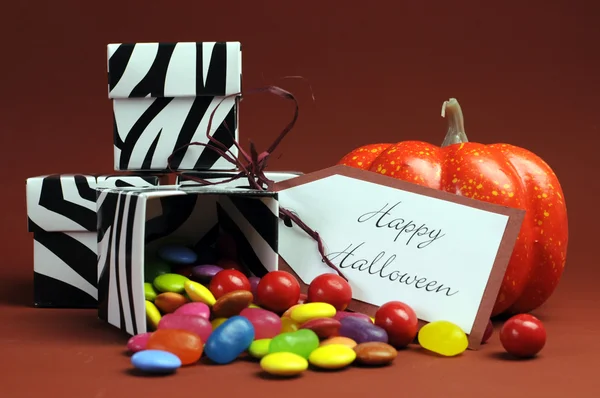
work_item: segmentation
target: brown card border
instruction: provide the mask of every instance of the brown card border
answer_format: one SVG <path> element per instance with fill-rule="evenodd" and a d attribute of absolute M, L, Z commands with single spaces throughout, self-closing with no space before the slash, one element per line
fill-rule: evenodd
<path fill-rule="evenodd" d="M 337 165 L 274 184 L 274 191 L 277 192 L 303 185 L 335 175 L 339 175 L 431 197 L 494 213 L 505 215 L 509 217 L 507 225 L 504 233 L 472 328 L 472 332 L 468 334 L 469 348 L 475 350 L 479 348 L 485 330 L 505 273 L 525 215 L 524 210 L 493 204 L 422 186 L 369 171 L 362 170 L 342 165 Z M 378 306 L 354 299 L 349 306 L 350 310 L 364 313 L 370 316 L 374 316 Z M 292 273 L 300 282 L 302 292 L 306 293 L 307 287 L 280 255 L 279 262 L 279 269 Z M 420 321 L 420 326 L 424 325 L 426 321 Z"/>

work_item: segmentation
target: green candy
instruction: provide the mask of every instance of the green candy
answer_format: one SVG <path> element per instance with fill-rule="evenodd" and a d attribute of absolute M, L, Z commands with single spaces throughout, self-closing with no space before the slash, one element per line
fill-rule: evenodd
<path fill-rule="evenodd" d="M 167 274 L 172 272 L 170 265 L 162 260 L 158 259 L 151 259 L 146 262 L 144 268 L 144 281 L 151 283 L 160 275 Z"/>
<path fill-rule="evenodd" d="M 161 292 L 166 292 L 183 293 L 185 290 L 185 282 L 189 280 L 184 276 L 177 274 L 168 273 L 157 276 L 154 280 L 153 284 L 156 289 Z"/>
<path fill-rule="evenodd" d="M 269 354 L 269 350 L 271 339 L 267 338 L 264 339 L 254 340 L 249 347 L 248 352 L 251 356 L 255 358 L 260 359 Z"/>
<path fill-rule="evenodd" d="M 144 288 L 145 300 L 149 301 L 154 302 L 155 299 L 157 295 L 157 293 L 152 283 L 146 283 L 148 282 L 144 283 Z"/>
<path fill-rule="evenodd" d="M 312 352 L 319 347 L 319 339 L 316 333 L 308 329 L 301 329 L 294 332 L 288 332 L 275 336 L 271 341 L 269 345 L 269 353 L 284 352 L 294 353 L 306 359 L 307 359 Z"/>

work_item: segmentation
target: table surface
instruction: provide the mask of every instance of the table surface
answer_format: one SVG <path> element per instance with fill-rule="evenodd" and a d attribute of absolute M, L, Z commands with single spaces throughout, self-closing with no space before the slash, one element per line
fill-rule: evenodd
<path fill-rule="evenodd" d="M 6 398 L 34 397 L 42 393 L 48 397 L 102 398 L 167 396 L 173 393 L 183 396 L 187 393 L 197 393 L 199 397 L 214 396 L 219 391 L 224 398 L 239 396 L 316 397 L 334 395 L 345 396 L 399 396 L 410 393 L 426 397 L 443 396 L 528 397 L 585 397 L 600 393 L 600 379 L 597 375 L 597 360 L 599 352 L 600 321 L 597 298 L 593 290 L 594 282 L 585 272 L 567 271 L 557 291 L 547 304 L 534 313 L 546 324 L 548 336 L 547 345 L 539 356 L 533 360 L 515 361 L 504 355 L 498 337 L 499 321 L 491 341 L 478 351 L 469 351 L 455 358 L 441 358 L 426 353 L 416 347 L 401 351 L 394 364 L 384 368 L 351 368 L 335 372 L 310 371 L 295 379 L 282 380 L 264 377 L 257 363 L 246 360 L 223 366 L 200 364 L 180 369 L 175 375 L 147 377 L 133 372 L 125 348 L 128 336 L 97 319 L 95 310 L 42 309 L 29 307 L 32 284 L 27 277 L 2 281 L 1 310 L 6 322 L 0 322 L 0 388 Z"/>

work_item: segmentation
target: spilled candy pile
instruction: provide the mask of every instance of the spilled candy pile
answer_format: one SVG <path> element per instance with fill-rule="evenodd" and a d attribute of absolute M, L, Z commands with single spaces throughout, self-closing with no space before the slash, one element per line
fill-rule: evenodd
<path fill-rule="evenodd" d="M 383 366 L 391 364 L 398 357 L 398 350 L 417 341 L 423 349 L 444 356 L 456 356 L 465 351 L 468 345 L 467 336 L 456 324 L 442 320 L 429 323 L 419 330 L 417 317 L 413 309 L 405 303 L 394 301 L 382 305 L 373 317 L 345 310 L 353 297 L 351 287 L 340 275 L 324 274 L 314 279 L 305 295 L 300 293 L 300 285 L 292 274 L 282 271 L 271 271 L 261 278 L 247 276 L 236 261 L 219 254 L 216 249 L 205 248 L 200 253 L 183 246 L 170 245 L 160 248 L 157 258 L 147 262 L 145 272 L 146 313 L 149 331 L 130 338 L 126 346 L 133 355 L 130 363 L 140 371 L 151 373 L 171 373 L 182 366 L 197 364 L 203 355 L 213 364 L 228 364 L 243 356 L 255 359 L 263 370 L 271 375 L 294 376 L 307 371 L 310 367 L 332 370 L 345 368 L 353 364 Z M 546 338 L 540 322 L 535 331 L 525 330 L 518 318 L 507 327 L 520 328 L 534 347 L 528 348 L 503 338 L 515 355 L 530 356 L 540 351 Z M 493 328 L 490 321 L 482 342 L 490 338 Z M 231 251 L 231 242 L 221 253 Z"/>

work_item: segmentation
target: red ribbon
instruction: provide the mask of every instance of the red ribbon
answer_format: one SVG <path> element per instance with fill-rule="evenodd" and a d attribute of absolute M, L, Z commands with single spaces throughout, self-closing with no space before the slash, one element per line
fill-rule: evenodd
<path fill-rule="evenodd" d="M 235 156 L 229 148 L 219 141 L 213 138 L 210 133 L 215 113 L 217 109 L 226 98 L 240 96 L 241 93 L 232 94 L 222 98 L 210 115 L 206 134 L 208 143 L 192 142 L 176 149 L 168 158 L 167 165 L 170 172 L 180 175 L 183 173 L 172 169 L 171 164 L 172 158 L 180 151 L 190 146 L 203 146 L 216 152 L 219 156 L 235 166 L 240 172 L 230 178 L 217 182 L 204 180 L 188 174 L 186 178 L 204 185 L 215 185 L 230 182 L 244 177 L 248 179 L 250 187 L 257 190 L 272 191 L 274 182 L 266 177 L 264 173 L 269 158 L 280 143 L 291 130 L 298 119 L 299 107 L 297 100 L 290 92 L 276 86 L 268 86 L 252 90 L 244 94 L 267 93 L 276 95 L 284 99 L 293 101 L 295 106 L 294 116 L 266 151 L 258 153 L 254 144 L 250 139 L 250 155 L 244 150 L 234 138 L 233 143 L 238 150 L 239 157 Z M 322 240 L 318 232 L 310 228 L 295 214 L 285 208 L 279 207 L 279 218 L 292 221 L 297 225 L 317 242 L 318 249 L 323 261 L 343 278 L 348 280 L 342 272 L 327 258 Z M 225 126 L 230 132 L 229 127 Z"/>

